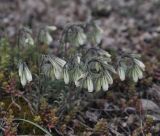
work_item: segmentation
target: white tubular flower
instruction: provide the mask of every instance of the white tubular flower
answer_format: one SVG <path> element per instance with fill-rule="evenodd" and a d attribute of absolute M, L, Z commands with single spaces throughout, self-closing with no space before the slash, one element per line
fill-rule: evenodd
<path fill-rule="evenodd" d="M 132 72 L 132 77 L 134 82 L 137 82 L 138 80 L 138 74 L 134 68 L 133 68 L 131 72 Z"/>
<path fill-rule="evenodd" d="M 56 79 L 59 79 L 57 80 L 61 79 L 62 75 L 62 73 L 60 72 L 62 72 L 60 68 L 59 70 L 56 66 L 56 68 L 54 68 L 54 71 Z"/>
<path fill-rule="evenodd" d="M 77 37 L 78 45 L 83 45 L 86 41 L 86 35 L 82 32 L 78 32 Z"/>
<path fill-rule="evenodd" d="M 125 80 L 125 71 L 123 67 L 121 66 L 119 66 L 117 71 L 118 71 L 119 76 L 122 82 L 123 81 Z"/>
<path fill-rule="evenodd" d="M 138 75 L 139 79 L 142 79 L 143 77 L 143 73 L 141 69 L 137 66 L 135 66 L 135 70 Z"/>
<path fill-rule="evenodd" d="M 98 72 L 101 68 L 100 64 L 97 62 L 95 64 L 96 71 Z"/>
<path fill-rule="evenodd" d="M 50 32 L 46 32 L 46 42 L 48 45 L 51 44 L 51 43 L 53 40 L 52 36 L 48 33 Z"/>
<path fill-rule="evenodd" d="M 24 64 L 23 63 L 19 63 L 19 70 L 18 70 L 20 78 L 23 74 L 24 65 L 23 67 Z"/>
<path fill-rule="evenodd" d="M 33 46 L 34 45 L 34 41 L 32 37 L 29 35 L 28 35 L 24 42 L 25 42 L 25 45 L 29 45 Z"/>
<path fill-rule="evenodd" d="M 86 79 L 88 91 L 91 92 L 93 92 L 94 89 L 93 82 L 90 76 L 89 75 Z"/>
<path fill-rule="evenodd" d="M 32 81 L 32 75 L 26 64 L 27 63 L 20 63 L 19 66 L 19 74 L 22 86 L 24 86 L 28 83 Z"/>
<path fill-rule="evenodd" d="M 130 67 L 128 74 L 129 72 L 129 77 L 131 77 L 135 83 L 136 81 L 137 83 L 138 79 L 142 79 L 143 77 L 143 72 L 141 72 L 145 70 L 145 66 L 140 60 L 136 59 L 134 59 L 134 67 L 133 65 L 131 69 Z"/>
<path fill-rule="evenodd" d="M 106 77 L 104 75 L 101 80 L 102 85 L 102 89 L 105 91 L 107 91 L 109 86 L 108 87 L 108 82 Z"/>
<path fill-rule="evenodd" d="M 52 44 L 50 43 L 54 40 L 53 39 L 49 32 L 51 31 L 55 31 L 57 28 L 54 26 L 46 26 L 44 32 L 43 31 L 44 35 L 43 33 L 44 41 L 42 41 L 49 45 L 50 44 Z"/>
<path fill-rule="evenodd" d="M 109 84 L 113 84 L 113 80 L 111 74 L 107 71 L 105 71 L 106 77 L 107 80 Z"/>
<path fill-rule="evenodd" d="M 82 88 L 88 89 L 88 86 L 86 78 L 85 78 L 82 85 Z"/>
<path fill-rule="evenodd" d="M 22 86 L 25 86 L 27 82 L 24 71 L 24 65 L 25 64 L 21 63 L 19 65 L 19 75 Z"/>
<path fill-rule="evenodd" d="M 96 91 L 100 91 L 101 89 L 102 84 L 101 83 L 101 79 L 99 79 L 101 78 L 97 79 L 96 84 Z"/>
<path fill-rule="evenodd" d="M 134 58 L 134 61 L 144 72 L 145 68 L 145 64 L 144 66 L 143 62 L 139 61 L 141 60 L 135 59 Z"/>
<path fill-rule="evenodd" d="M 83 80 L 86 76 L 87 75 L 81 72 L 80 76 L 79 77 L 77 76 L 76 80 L 74 80 L 76 87 L 82 86 L 81 85 L 81 80 Z"/>
<path fill-rule="evenodd" d="M 45 76 L 49 77 L 53 80 L 55 80 L 55 76 L 54 71 L 52 64 L 46 64 L 42 66 L 42 69 Z"/>
<path fill-rule="evenodd" d="M 75 81 L 76 88 L 77 87 L 81 86 L 80 85 L 80 82 L 79 81 Z"/>
<path fill-rule="evenodd" d="M 139 80 L 137 79 L 142 79 L 143 78 L 143 74 L 141 69 L 136 65 L 134 66 L 133 67 L 129 69 L 128 74 L 129 77 L 133 79 L 134 82 L 137 82 Z"/>
<path fill-rule="evenodd" d="M 64 69 L 63 71 L 63 75 L 65 84 L 69 84 L 69 74 L 67 69 Z"/>
<path fill-rule="evenodd" d="M 125 80 L 126 75 L 127 76 L 133 80 L 135 82 L 139 81 L 138 80 L 138 79 L 142 79 L 143 77 L 143 72 L 145 69 L 145 65 L 138 59 L 140 56 L 136 54 L 127 54 L 127 56 L 123 56 L 127 58 L 123 60 L 120 60 L 121 63 L 120 64 L 118 67 L 117 71 L 118 71 L 119 76 L 122 81 Z"/>
<path fill-rule="evenodd" d="M 106 69 L 111 72 L 114 73 L 116 73 L 116 71 L 113 66 L 109 64 L 105 61 L 103 63 Z"/>
<path fill-rule="evenodd" d="M 50 31 L 54 31 L 50 29 L 55 29 L 51 27 L 46 27 L 42 29 L 41 29 L 39 33 L 39 38 L 40 42 L 46 44 L 47 45 L 51 44 L 51 43 L 53 40 L 52 35 L 51 37 Z"/>
<path fill-rule="evenodd" d="M 101 76 L 103 77 L 99 77 L 96 82 L 96 91 L 100 91 L 102 87 L 103 91 L 107 91 L 109 87 L 109 85 L 108 81 L 107 76 Z"/>
<path fill-rule="evenodd" d="M 70 43 L 78 47 L 82 45 L 86 42 L 86 35 L 82 32 L 77 32 L 77 34 L 72 34 L 72 36 L 69 41 L 70 41 Z"/>
<path fill-rule="evenodd" d="M 102 87 L 103 91 L 107 91 L 109 87 L 109 84 L 113 84 L 113 80 L 111 75 L 108 71 L 104 71 L 106 72 L 100 77 L 96 79 L 96 91 L 100 91 Z"/>
<path fill-rule="evenodd" d="M 50 70 L 48 74 L 48 78 L 49 76 L 52 80 L 52 81 L 56 79 L 54 69 L 50 69 Z"/>
<path fill-rule="evenodd" d="M 26 28 L 22 28 L 19 32 L 19 38 L 20 36 L 19 40 L 19 44 L 24 47 L 33 46 L 34 45 L 34 41 L 32 37 L 32 31 L 30 29 Z"/>
<path fill-rule="evenodd" d="M 48 30 L 53 31 L 57 30 L 57 27 L 55 26 L 47 26 L 47 28 Z"/>
<path fill-rule="evenodd" d="M 103 30 L 98 26 L 95 24 L 92 26 L 92 30 L 88 33 L 88 37 L 91 41 L 91 42 L 95 44 L 99 44 L 101 42 Z"/>
<path fill-rule="evenodd" d="M 77 56 L 77 61 L 79 65 L 81 61 L 81 60 L 80 56 Z"/>
<path fill-rule="evenodd" d="M 32 81 L 32 75 L 29 69 L 28 68 L 26 64 L 25 68 L 25 72 L 27 81 L 30 82 Z"/>
<path fill-rule="evenodd" d="M 84 44 L 85 44 L 85 43 L 87 39 L 87 37 L 84 32 L 83 28 L 79 26 L 74 25 L 72 26 L 71 26 L 67 29 L 66 30 L 64 33 L 63 39 L 64 41 L 62 42 L 67 43 L 68 43 L 72 45 L 73 46 L 77 46 L 78 47 Z"/>
<path fill-rule="evenodd" d="M 102 49 L 100 49 L 99 52 L 100 55 L 110 58 L 111 56 L 111 54 L 110 54 L 106 51 Z"/>
<path fill-rule="evenodd" d="M 73 81 L 76 82 L 84 76 L 82 73 L 82 71 L 78 68 L 76 69 L 75 70 L 73 74 Z"/>
<path fill-rule="evenodd" d="M 96 43 L 99 44 L 101 42 L 103 30 L 98 26 L 96 26 L 95 31 L 95 35 Z"/>
<path fill-rule="evenodd" d="M 56 79 L 61 79 L 63 71 L 62 70 L 64 66 L 66 63 L 65 61 L 57 57 L 52 57 L 48 56 L 48 59 L 52 65 L 53 69 Z"/>
<path fill-rule="evenodd" d="M 56 79 L 60 79 L 61 77 L 62 68 L 54 61 L 56 60 L 52 60 L 50 57 L 49 59 L 53 67 L 53 69 Z"/>
<path fill-rule="evenodd" d="M 66 61 L 61 59 L 57 57 L 54 57 L 55 61 L 62 67 L 64 67 L 64 66 L 66 63 Z"/>

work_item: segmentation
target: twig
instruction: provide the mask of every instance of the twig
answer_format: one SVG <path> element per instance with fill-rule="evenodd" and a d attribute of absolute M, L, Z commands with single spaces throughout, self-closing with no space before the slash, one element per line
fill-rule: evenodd
<path fill-rule="evenodd" d="M 8 107 L 9 110 L 12 105 L 16 106 L 21 112 L 21 106 L 15 102 L 15 101 L 11 95 L 11 98 L 12 102 L 11 103 Z"/>

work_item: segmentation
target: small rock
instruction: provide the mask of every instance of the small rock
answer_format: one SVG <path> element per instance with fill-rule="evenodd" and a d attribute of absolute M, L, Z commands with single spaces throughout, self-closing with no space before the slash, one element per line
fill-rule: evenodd
<path fill-rule="evenodd" d="M 95 122 L 97 122 L 100 115 L 100 113 L 96 112 L 92 112 L 88 111 L 86 112 L 86 116 L 90 121 Z"/>
<path fill-rule="evenodd" d="M 142 105 L 142 109 L 145 111 L 151 111 L 160 113 L 160 107 L 152 101 L 150 100 L 144 99 L 142 99 L 140 100 Z"/>

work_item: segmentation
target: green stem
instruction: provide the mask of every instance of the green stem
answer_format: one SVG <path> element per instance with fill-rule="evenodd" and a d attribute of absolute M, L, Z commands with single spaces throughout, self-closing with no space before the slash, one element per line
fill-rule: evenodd
<path fill-rule="evenodd" d="M 34 126 L 35 126 L 41 130 L 49 136 L 54 136 L 52 134 L 45 129 L 39 125 L 31 121 L 24 119 L 13 119 L 16 121 L 22 121 L 32 124 Z"/>

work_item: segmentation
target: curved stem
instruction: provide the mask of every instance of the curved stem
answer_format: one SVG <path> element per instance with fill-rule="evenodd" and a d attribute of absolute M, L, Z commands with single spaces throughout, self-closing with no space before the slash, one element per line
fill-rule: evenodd
<path fill-rule="evenodd" d="M 31 121 L 24 119 L 13 119 L 16 121 L 21 121 L 32 124 L 34 126 L 38 128 L 48 135 L 49 136 L 54 136 L 52 134 L 45 129 L 39 125 Z"/>

